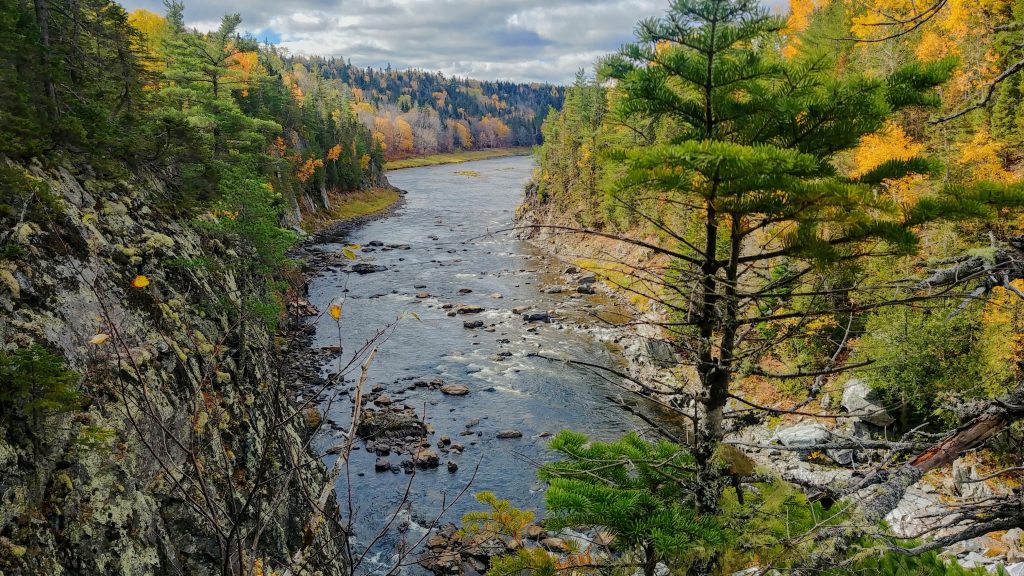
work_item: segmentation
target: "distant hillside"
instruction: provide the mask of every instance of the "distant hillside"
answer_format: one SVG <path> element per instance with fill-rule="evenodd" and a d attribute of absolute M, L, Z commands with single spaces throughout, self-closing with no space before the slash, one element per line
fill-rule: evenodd
<path fill-rule="evenodd" d="M 387 159 L 460 150 L 536 145 L 542 141 L 540 128 L 550 108 L 561 108 L 565 88 L 548 84 L 480 81 L 446 76 L 440 73 L 412 70 L 360 68 L 340 58 L 291 57 L 287 59 L 288 68 L 300 75 L 316 75 L 326 80 L 335 80 L 349 87 L 353 108 L 359 118 L 371 131 L 384 148 Z"/>

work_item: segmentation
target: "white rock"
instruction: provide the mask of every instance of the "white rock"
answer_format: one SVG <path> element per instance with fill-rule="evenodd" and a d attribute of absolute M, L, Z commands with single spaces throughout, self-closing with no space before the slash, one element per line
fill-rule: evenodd
<path fill-rule="evenodd" d="M 887 412 L 884 406 L 876 401 L 874 391 L 861 379 L 850 379 L 844 385 L 844 390 L 841 404 L 851 416 L 856 416 L 869 423 L 879 426 L 888 426 L 895 421 Z"/>
<path fill-rule="evenodd" d="M 775 432 L 775 438 L 782 444 L 787 447 L 794 448 L 805 448 L 810 449 L 817 445 L 828 442 L 831 436 L 830 432 L 822 425 L 816 422 L 808 422 L 798 424 L 794 426 L 780 429 Z"/>

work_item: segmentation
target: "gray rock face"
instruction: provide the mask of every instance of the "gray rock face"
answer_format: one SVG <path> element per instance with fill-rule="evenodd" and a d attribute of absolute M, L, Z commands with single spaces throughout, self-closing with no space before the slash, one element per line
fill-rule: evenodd
<path fill-rule="evenodd" d="M 784 446 L 792 448 L 802 448 L 811 449 L 818 445 L 823 444 L 829 441 L 831 437 L 830 432 L 822 425 L 816 422 L 799 423 L 794 426 L 777 430 L 774 437 Z"/>
<path fill-rule="evenodd" d="M 314 503 L 329 476 L 320 461 L 280 474 L 290 462 L 314 458 L 306 440 L 317 414 L 309 412 L 283 422 L 279 415 L 296 407 L 276 392 L 280 383 L 308 381 L 290 372 L 278 381 L 280 356 L 273 356 L 272 338 L 259 323 L 248 324 L 243 355 L 236 344 L 227 344 L 208 384 L 200 388 L 189 374 L 201 371 L 199 359 L 210 355 L 214 342 L 233 342 L 231 306 L 209 307 L 207 299 L 224 296 L 225 303 L 263 297 L 253 285 L 243 290 L 225 262 L 252 257 L 233 239 L 200 234 L 188 221 L 165 212 L 156 198 L 174 198 L 158 175 L 141 169 L 112 181 L 96 178 L 88 165 L 61 167 L 62 159 L 23 168 L 57 199 L 46 214 L 56 225 L 39 226 L 30 219 L 4 241 L 21 249 L 20 256 L 0 266 L 0 318 L 5 344 L 40 345 L 60 356 L 71 370 L 95 365 L 95 374 L 77 383 L 86 397 L 119 397 L 75 408 L 73 413 L 41 413 L 36 419 L 5 411 L 0 421 L 0 572 L 10 575 L 105 574 L 220 574 L 222 564 L 216 535 L 204 513 L 211 510 L 226 522 L 236 494 L 246 494 L 257 482 L 276 497 L 253 505 L 238 519 L 239 535 L 266 528 L 257 544 L 245 543 L 247 558 L 289 558 L 303 546 L 301 529 L 316 513 L 337 514 L 333 495 L 321 511 Z M 338 544 L 345 536 L 326 524 L 311 546 L 309 573 L 334 574 L 346 570 Z M 185 500 L 162 470 L 166 467 L 194 480 L 187 492 L 208 487 L 209 500 Z M 126 350 L 121 361 L 112 341 L 84 345 L 83 338 L 111 329 L 104 317 L 116 326 Z M 186 279 L 165 267 L 164 262 L 209 260 L 215 265 L 190 268 Z M 128 374 L 127 404 L 146 407 L 126 416 L 116 374 Z M 129 281 L 140 272 L 143 261 L 150 286 L 129 288 Z M 264 477 L 256 473 L 263 454 L 273 465 Z M 180 439 L 193 451 L 162 450 Z M 196 480 L 194 461 L 202 461 L 206 480 Z M 204 407 L 201 420 L 189 407 Z M 231 477 L 230 491 L 218 482 Z M 114 433 L 109 440 L 93 431 Z M 101 300 L 91 287 L 106 291 Z M 188 441 L 200 433 L 202 442 Z"/>
<path fill-rule="evenodd" d="M 844 385 L 842 405 L 850 415 L 858 417 L 864 421 L 879 426 L 888 426 L 895 421 L 878 401 L 874 392 L 862 379 L 850 379 Z"/>
<path fill-rule="evenodd" d="M 968 464 L 961 459 L 956 459 L 952 466 L 954 490 L 961 498 L 972 500 L 986 498 L 993 495 L 993 491 L 983 482 L 975 482 L 980 477 L 974 465 Z"/>

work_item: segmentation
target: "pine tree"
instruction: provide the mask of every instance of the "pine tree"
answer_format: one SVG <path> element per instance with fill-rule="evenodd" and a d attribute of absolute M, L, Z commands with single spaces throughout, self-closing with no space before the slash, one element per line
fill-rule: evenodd
<path fill-rule="evenodd" d="M 616 150 L 609 157 L 623 166 L 626 174 L 612 189 L 611 199 L 655 227 L 674 247 L 653 247 L 674 260 L 673 273 L 658 278 L 663 292 L 655 295 L 673 311 L 673 320 L 664 326 L 675 333 L 680 356 L 695 367 L 698 378 L 693 453 L 701 481 L 694 483 L 695 503 L 701 513 L 714 514 L 727 479 L 713 455 L 723 435 L 723 417 L 735 374 L 743 372 L 783 378 L 807 375 L 765 373 L 758 362 L 765 351 L 799 335 L 813 318 L 882 306 L 888 302 L 853 302 L 849 271 L 867 259 L 913 254 L 918 246 L 917 226 L 934 219 L 988 215 L 984 202 L 1016 200 L 964 189 L 903 205 L 879 191 L 881 181 L 930 170 L 930 163 L 919 157 L 887 162 L 855 178 L 842 175 L 836 163 L 839 154 L 856 146 L 864 136 L 882 129 L 888 117 L 902 109 L 939 103 L 933 89 L 948 77 L 949 62 L 904 67 L 885 77 L 837 75 L 834 55 L 809 48 L 785 60 L 776 47 L 784 22 L 753 0 L 674 0 L 666 17 L 641 22 L 638 41 L 604 64 L 602 74 L 615 80 L 621 95 L 613 111 L 619 120 L 645 126 L 657 136 L 658 145 Z M 659 199 L 655 205 L 635 199 L 636 190 Z"/>
<path fill-rule="evenodd" d="M 653 576 L 659 562 L 666 562 L 671 566 L 683 566 L 705 560 L 719 551 L 726 540 L 724 530 L 715 516 L 698 514 L 693 500 L 694 486 L 698 481 L 696 462 L 690 454 L 678 445 L 665 441 L 649 444 L 634 433 L 614 442 L 591 442 L 582 434 L 563 430 L 552 441 L 549 447 L 565 458 L 541 469 L 540 477 L 550 483 L 545 496 L 547 514 L 545 526 L 555 530 L 567 527 L 605 527 L 615 535 L 616 546 L 624 552 L 638 555 L 645 576 Z"/>

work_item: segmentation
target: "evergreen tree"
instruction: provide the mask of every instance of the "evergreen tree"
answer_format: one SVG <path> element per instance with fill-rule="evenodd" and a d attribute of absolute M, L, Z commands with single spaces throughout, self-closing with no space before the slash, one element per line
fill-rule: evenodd
<path fill-rule="evenodd" d="M 679 446 L 665 441 L 651 444 L 632 434 L 614 442 L 591 442 L 582 434 L 562 431 L 552 441 L 549 447 L 565 458 L 541 469 L 540 477 L 550 483 L 545 498 L 548 514 L 544 525 L 555 530 L 567 527 L 607 527 L 615 536 L 617 545 L 625 552 L 638 555 L 645 576 L 653 576 L 659 562 L 666 562 L 671 566 L 683 566 L 701 561 L 714 554 L 725 541 L 724 531 L 715 516 L 699 515 L 694 504 L 695 484 L 700 481 L 693 457 Z"/>
<path fill-rule="evenodd" d="M 767 373 L 758 363 L 764 352 L 804 332 L 810 319 L 896 303 L 857 300 L 849 271 L 870 258 L 913 254 L 918 245 L 917 226 L 934 219 L 988 215 L 984 202 L 1015 199 L 959 190 L 904 205 L 878 191 L 883 180 L 930 169 L 921 157 L 889 162 L 855 178 L 844 176 L 836 166 L 837 155 L 856 146 L 862 137 L 882 128 L 887 118 L 899 109 L 937 104 L 934 88 L 947 78 L 949 62 L 907 66 L 883 78 L 835 74 L 835 56 L 813 49 L 783 60 L 776 47 L 783 21 L 752 0 L 674 0 L 666 17 L 641 22 L 638 41 L 604 64 L 603 74 L 616 80 L 621 94 L 613 111 L 622 122 L 641 121 L 656 134 L 655 145 L 618 150 L 608 156 L 626 170 L 611 192 L 612 200 L 654 226 L 674 247 L 643 245 L 673 259 L 673 272 L 664 278 L 653 272 L 642 277 L 646 281 L 657 275 L 662 292 L 654 295 L 672 309 L 675 318 L 664 326 L 675 333 L 678 351 L 697 373 L 694 454 L 700 481 L 693 484 L 698 511 L 714 514 L 727 479 L 714 455 L 723 434 L 723 416 L 735 374 L 742 372 L 781 378 L 805 376 L 803 369 L 794 374 Z M 656 205 L 637 197 L 656 197 Z"/>

